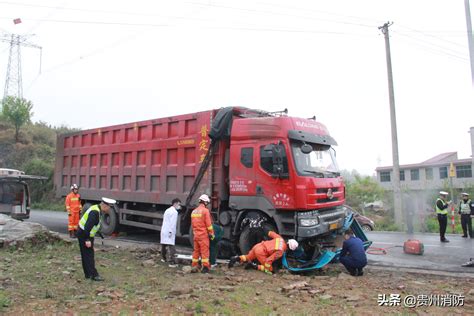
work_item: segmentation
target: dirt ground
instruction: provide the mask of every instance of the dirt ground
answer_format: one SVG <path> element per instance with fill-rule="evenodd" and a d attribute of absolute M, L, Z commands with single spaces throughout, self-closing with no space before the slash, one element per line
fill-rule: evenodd
<path fill-rule="evenodd" d="M 255 271 L 246 271 L 241 266 L 229 270 L 222 265 L 209 274 L 193 274 L 183 271 L 183 266 L 171 268 L 161 262 L 156 249 L 127 250 L 111 248 L 97 249 L 96 261 L 99 272 L 105 278 L 106 282 L 92 282 L 83 278 L 78 246 L 74 243 L 55 242 L 42 247 L 25 245 L 19 249 L 0 249 L 0 314 L 12 315 L 37 314 L 95 314 L 100 313 L 123 314 L 178 314 L 183 315 L 204 314 L 253 315 L 295 315 L 318 314 L 322 315 L 347 314 L 375 315 L 388 314 L 443 315 L 449 314 L 474 315 L 474 279 L 467 279 L 389 271 L 367 268 L 364 276 L 355 278 L 343 272 L 339 265 L 332 265 L 323 271 L 304 276 L 293 275 L 284 270 L 273 276 Z M 423 298 L 421 294 L 430 297 L 451 297 L 448 303 L 453 303 L 453 297 L 463 298 L 463 306 L 453 307 L 431 306 L 427 303 L 414 308 L 404 306 L 405 297 Z M 385 305 L 379 306 L 382 302 L 385 294 Z"/>

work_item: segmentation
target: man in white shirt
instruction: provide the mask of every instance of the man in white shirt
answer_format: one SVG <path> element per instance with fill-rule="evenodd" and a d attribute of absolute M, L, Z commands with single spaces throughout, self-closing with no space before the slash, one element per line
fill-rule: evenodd
<path fill-rule="evenodd" d="M 177 222 L 178 216 L 178 212 L 181 208 L 181 202 L 178 198 L 172 200 L 172 206 L 166 210 L 164 214 L 163 221 L 161 229 L 161 240 L 160 238 L 161 248 L 162 262 L 167 262 L 171 264 L 175 264 L 175 242 Z"/>

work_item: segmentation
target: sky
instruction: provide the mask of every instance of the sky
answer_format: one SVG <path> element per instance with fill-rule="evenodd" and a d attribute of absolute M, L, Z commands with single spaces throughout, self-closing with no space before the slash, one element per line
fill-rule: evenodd
<path fill-rule="evenodd" d="M 389 27 L 397 119 L 400 164 L 418 163 L 443 152 L 457 151 L 459 158 L 469 158 L 471 154 L 469 128 L 474 125 L 474 99 L 469 60 L 464 0 L 336 0 L 332 1 L 282 0 L 138 0 L 64 1 L 0 0 L 0 33 L 33 34 L 27 41 L 42 47 L 41 70 L 39 49 L 22 47 L 23 96 L 33 102 L 33 120 L 85 129 L 163 117 L 229 106 L 242 106 L 272 111 L 288 108 L 290 116 L 313 117 L 325 124 L 338 143 L 336 150 L 340 168 L 372 175 L 376 167 L 392 165 L 390 117 L 384 36 L 377 27 L 389 21 L 394 23 Z M 8 43 L 0 42 L 0 87 L 4 88 L 8 56 Z M 13 24 L 14 18 L 22 18 L 22 24 Z"/>

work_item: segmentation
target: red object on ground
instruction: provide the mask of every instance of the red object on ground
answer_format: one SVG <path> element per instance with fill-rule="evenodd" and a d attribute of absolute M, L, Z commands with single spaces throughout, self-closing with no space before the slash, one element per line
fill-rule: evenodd
<path fill-rule="evenodd" d="M 13 20 L 14 25 L 15 24 L 18 24 L 22 23 L 21 19 L 19 18 L 17 18 Z"/>
<path fill-rule="evenodd" d="M 418 240 L 414 240 L 410 239 L 406 241 L 405 242 L 403 248 L 404 252 L 408 254 L 423 255 L 424 251 L 424 246 L 422 242 Z"/>

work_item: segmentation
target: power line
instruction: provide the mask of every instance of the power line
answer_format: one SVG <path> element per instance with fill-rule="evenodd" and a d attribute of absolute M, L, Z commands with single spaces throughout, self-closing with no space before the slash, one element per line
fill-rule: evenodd
<path fill-rule="evenodd" d="M 429 34 L 427 32 L 411 28 L 406 26 L 400 25 L 401 27 L 411 31 L 412 32 L 421 34 L 425 36 L 437 39 L 454 45 L 459 46 L 464 48 L 465 46 L 453 41 L 451 41 L 441 37 Z M 464 31 L 463 33 L 465 34 L 466 32 Z"/>
<path fill-rule="evenodd" d="M 467 59 L 459 56 L 457 55 L 451 54 L 441 50 L 435 49 L 426 45 L 419 43 L 418 41 L 407 38 L 400 37 L 401 40 L 405 41 L 410 44 L 413 44 L 418 47 L 425 51 L 435 54 L 439 56 L 445 56 L 464 63 L 467 62 Z"/>
<path fill-rule="evenodd" d="M 272 3 L 262 2 L 257 2 L 255 3 L 269 6 L 273 6 L 287 9 L 298 10 L 308 12 L 312 12 L 319 13 L 336 16 L 344 18 L 356 19 L 373 23 L 380 23 L 380 20 L 371 19 L 367 18 L 350 15 L 341 14 L 327 11 L 311 9 L 299 7 L 290 6 L 284 5 L 280 5 Z"/>
<path fill-rule="evenodd" d="M 311 20 L 316 21 L 322 21 L 334 23 L 339 24 L 351 25 L 370 28 L 373 28 L 375 24 L 371 25 L 366 24 L 332 20 L 328 19 L 322 19 L 308 16 L 300 15 L 296 15 L 278 12 L 254 9 L 245 8 L 221 5 L 211 3 L 185 2 L 187 3 L 202 6 L 212 7 L 219 8 L 228 9 L 247 12 L 256 13 L 261 13 L 269 15 L 283 16 L 292 17 Z"/>
<path fill-rule="evenodd" d="M 214 29 L 219 30 L 223 29 L 232 30 L 257 31 L 266 32 L 300 33 L 319 34 L 345 35 L 364 36 L 366 34 L 351 33 L 339 31 L 318 30 L 296 29 L 272 28 L 265 28 L 251 27 L 213 26 L 198 26 L 198 28 L 205 29 Z M 176 25 L 165 24 L 143 23 L 116 22 L 110 21 L 96 21 L 74 20 L 67 20 L 32 18 L 28 18 L 28 20 L 45 22 L 58 23 L 82 24 L 99 25 L 123 26 L 146 27 L 176 27 Z M 11 19 L 11 17 L 0 17 L 0 19 Z"/>
<path fill-rule="evenodd" d="M 181 19 L 203 21 L 209 21 L 209 20 L 198 18 L 188 17 L 174 16 L 162 15 L 158 14 L 144 13 L 125 11 L 110 10 L 90 9 L 79 8 L 59 6 L 52 6 L 35 4 L 27 3 L 20 3 L 4 1 L 0 1 L 0 4 L 5 4 L 15 6 L 21 6 L 37 8 L 55 9 L 56 10 L 71 11 L 93 13 L 97 13 L 114 14 L 134 16 L 149 17 L 159 17 L 175 19 Z"/>
<path fill-rule="evenodd" d="M 392 30 L 392 32 L 401 36 L 413 39 L 419 44 L 419 42 L 422 42 L 432 46 L 435 48 L 437 48 L 439 52 L 443 52 L 442 53 L 459 59 L 466 60 L 468 60 L 463 56 L 462 52 L 441 46 L 425 40 L 423 40 L 401 32 Z"/>

